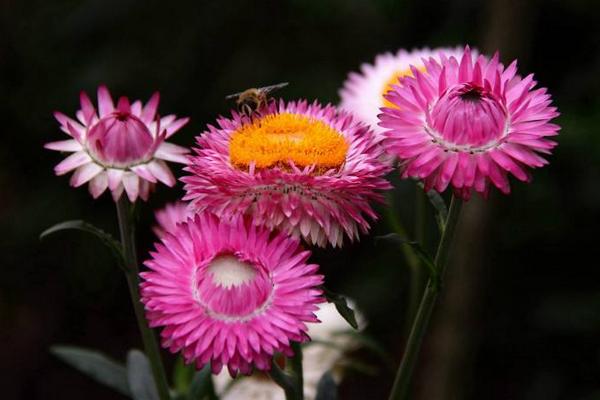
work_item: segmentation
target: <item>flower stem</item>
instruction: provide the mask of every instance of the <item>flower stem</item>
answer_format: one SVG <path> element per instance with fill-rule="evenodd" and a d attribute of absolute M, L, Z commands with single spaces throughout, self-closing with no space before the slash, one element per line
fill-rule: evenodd
<path fill-rule="evenodd" d="M 135 239 L 135 229 L 131 214 L 131 204 L 125 195 L 122 195 L 116 204 L 120 231 L 124 257 L 127 269 L 125 274 L 138 325 L 144 346 L 146 355 L 150 362 L 155 383 L 159 394 L 160 400 L 169 400 L 170 396 L 165 372 L 160 355 L 159 347 L 154 332 L 150 329 L 146 320 L 143 305 L 140 300 L 139 283 L 139 269 L 136 250 Z"/>
<path fill-rule="evenodd" d="M 301 344 L 293 341 L 291 346 L 293 351 L 294 351 L 294 355 L 291 360 L 291 369 L 295 380 L 296 390 L 298 393 L 298 399 L 304 399 L 304 395 L 303 366 L 303 356 Z"/>
<path fill-rule="evenodd" d="M 427 284 L 416 315 L 414 319 L 409 337 L 401 363 L 397 373 L 389 399 L 392 400 L 403 400 L 407 399 L 411 378 L 418 356 L 422 342 L 424 337 L 440 290 L 431 278 Z M 452 197 L 448 215 L 444 227 L 437 250 L 435 258 L 435 263 L 440 278 L 443 278 L 454 233 L 459 217 L 462 204 L 461 200 Z"/>
<path fill-rule="evenodd" d="M 394 211 L 393 199 L 390 197 L 388 197 L 389 206 L 385 208 L 387 220 L 390 228 L 397 234 L 402 238 L 407 238 L 408 236 L 407 232 L 403 225 Z M 410 246 L 402 245 L 401 250 L 406 262 L 411 270 L 411 271 L 419 267 L 419 260 L 412 247 Z"/>
<path fill-rule="evenodd" d="M 408 289 L 409 295 L 409 300 L 407 308 L 407 318 L 406 322 L 407 326 L 407 334 L 409 331 L 411 322 L 415 316 L 420 302 L 420 297 L 423 292 L 424 282 L 424 275 L 425 269 L 416 256 L 412 256 L 416 259 L 410 266 L 410 284 Z M 427 202 L 426 193 L 418 184 L 415 188 L 415 213 L 414 240 L 418 242 L 421 246 L 426 247 L 425 238 L 426 212 L 426 206 Z M 403 247 L 413 251 L 412 246 L 403 245 Z"/>
<path fill-rule="evenodd" d="M 279 367 L 274 360 L 269 374 L 269 375 L 274 382 L 283 389 L 285 394 L 286 400 L 303 400 L 299 396 L 292 378 L 288 375 Z"/>
<path fill-rule="evenodd" d="M 279 366 L 275 360 L 272 361 L 272 366 L 269 374 L 273 381 L 285 391 L 286 400 L 303 400 L 304 398 L 303 384 L 302 355 L 302 349 L 300 344 L 296 342 L 292 342 L 291 347 L 294 352 L 294 356 L 290 360 L 290 370 L 291 374 L 285 373 Z"/>

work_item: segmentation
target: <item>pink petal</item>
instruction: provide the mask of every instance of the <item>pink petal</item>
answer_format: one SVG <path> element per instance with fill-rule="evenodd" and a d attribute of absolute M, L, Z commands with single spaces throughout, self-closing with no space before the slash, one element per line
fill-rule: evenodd
<path fill-rule="evenodd" d="M 155 119 L 155 115 L 157 110 L 160 98 L 159 92 L 155 92 L 148 101 L 144 107 L 142 111 L 141 120 L 147 123 L 151 122 Z"/>
<path fill-rule="evenodd" d="M 190 119 L 188 118 L 180 118 L 172 123 L 166 127 L 166 131 L 167 133 L 166 138 L 168 138 L 188 123 Z"/>
<path fill-rule="evenodd" d="M 118 201 L 121 196 L 124 189 L 124 188 L 122 184 L 119 184 L 115 189 L 111 189 L 111 194 L 115 202 Z"/>
<path fill-rule="evenodd" d="M 83 165 L 76 170 L 72 177 L 70 182 L 73 187 L 78 187 L 89 181 L 103 171 L 103 167 L 100 166 L 94 163 L 89 163 Z"/>
<path fill-rule="evenodd" d="M 117 105 L 117 109 L 121 112 L 125 113 L 129 113 L 131 112 L 131 108 L 130 103 L 128 98 L 124 96 L 121 96 L 118 101 Z"/>
<path fill-rule="evenodd" d="M 131 106 L 131 113 L 136 116 L 140 117 L 141 116 L 142 108 L 142 104 L 140 100 L 136 100 Z"/>
<path fill-rule="evenodd" d="M 131 170 L 139 176 L 144 179 L 150 182 L 155 183 L 156 183 L 156 179 L 154 175 L 152 173 L 147 165 L 148 164 L 142 164 L 137 166 L 131 167 Z"/>
<path fill-rule="evenodd" d="M 86 153 L 81 151 L 72 154 L 65 159 L 54 168 L 55 173 L 58 175 L 62 175 L 67 173 L 72 170 L 92 161 L 91 157 Z"/>
<path fill-rule="evenodd" d="M 102 172 L 97 175 L 90 181 L 89 190 L 92 195 L 94 199 L 98 198 L 106 189 L 108 185 L 107 173 Z"/>
<path fill-rule="evenodd" d="M 147 164 L 149 170 L 152 174 L 154 176 L 161 182 L 170 187 L 174 186 L 176 182 L 175 178 L 167 165 L 162 161 L 158 160 L 154 160 Z"/>
<path fill-rule="evenodd" d="M 89 97 L 84 91 L 80 92 L 80 97 L 81 109 L 83 113 L 85 123 L 88 125 L 90 124 L 95 114 L 95 110 L 93 105 Z"/>
<path fill-rule="evenodd" d="M 98 89 L 97 93 L 99 113 L 100 117 L 101 118 L 114 111 L 114 106 L 112 98 L 108 89 L 105 85 L 101 85 Z"/>
<path fill-rule="evenodd" d="M 138 196 L 140 186 L 139 184 L 139 180 L 138 176 L 130 172 L 126 172 L 123 176 L 122 182 L 129 199 L 131 202 L 135 202 Z"/>
<path fill-rule="evenodd" d="M 181 146 L 175 145 L 171 143 L 163 142 L 158 148 L 155 153 L 155 157 L 161 159 L 168 161 L 176 162 L 184 164 L 188 164 L 188 158 L 184 155 L 190 151 L 186 148 Z"/>
<path fill-rule="evenodd" d="M 65 140 L 61 141 L 57 141 L 48 143 L 43 146 L 47 149 L 68 152 L 76 152 L 82 150 L 81 144 L 75 140 Z"/>
<path fill-rule="evenodd" d="M 120 169 L 110 168 L 107 170 L 108 182 L 108 186 L 111 191 L 114 191 L 121 182 L 123 177 L 124 171 Z"/>

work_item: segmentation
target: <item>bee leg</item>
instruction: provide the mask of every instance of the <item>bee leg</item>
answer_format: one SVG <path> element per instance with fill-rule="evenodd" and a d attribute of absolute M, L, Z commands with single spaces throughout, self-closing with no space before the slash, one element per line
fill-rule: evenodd
<path fill-rule="evenodd" d="M 253 112 L 252 107 L 247 104 L 242 104 L 240 107 L 240 113 L 248 117 L 251 117 Z"/>

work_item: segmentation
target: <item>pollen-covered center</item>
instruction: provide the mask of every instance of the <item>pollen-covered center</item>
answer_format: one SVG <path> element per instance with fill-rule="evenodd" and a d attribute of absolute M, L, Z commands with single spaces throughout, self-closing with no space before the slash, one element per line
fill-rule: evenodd
<path fill-rule="evenodd" d="M 231 137 L 229 146 L 231 163 L 237 168 L 246 170 L 251 163 L 255 163 L 256 168 L 268 168 L 275 167 L 288 168 L 291 161 L 298 167 L 315 166 L 317 171 L 322 171 L 333 168 L 338 168 L 344 163 L 349 145 L 341 133 L 323 121 L 300 114 L 286 113 L 278 113 L 256 118 L 253 122 L 244 125 L 234 132 Z"/>
<path fill-rule="evenodd" d="M 235 254 L 222 254 L 215 257 L 206 265 L 198 270 L 195 277 L 195 296 L 198 301 L 213 318 L 239 321 L 251 318 L 261 313 L 267 305 L 273 288 L 272 279 L 265 268 Z"/>
<path fill-rule="evenodd" d="M 405 77 L 413 77 L 413 74 L 410 68 L 407 68 L 402 70 L 396 71 L 386 82 L 381 95 L 383 97 L 383 103 L 384 107 L 393 108 L 399 108 L 397 105 L 391 102 L 384 97 L 383 96 L 391 90 L 393 85 L 399 85 L 399 79 Z M 422 66 L 417 68 L 419 71 L 424 72 L 426 67 Z"/>

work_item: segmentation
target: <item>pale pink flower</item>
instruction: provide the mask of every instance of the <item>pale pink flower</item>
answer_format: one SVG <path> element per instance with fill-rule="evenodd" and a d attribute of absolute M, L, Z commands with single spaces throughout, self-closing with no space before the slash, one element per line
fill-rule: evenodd
<path fill-rule="evenodd" d="M 168 203 L 162 208 L 155 211 L 155 216 L 157 224 L 152 228 L 155 234 L 160 238 L 167 232 L 172 232 L 175 230 L 176 226 L 186 221 L 188 218 L 194 216 L 188 202 L 178 201 L 176 202 Z"/>
<path fill-rule="evenodd" d="M 196 155 L 190 158 L 190 164 L 185 170 L 192 174 L 183 178 L 187 194 L 183 200 L 190 200 L 196 210 L 209 210 L 226 219 L 241 214 L 251 215 L 254 223 L 301 237 L 310 244 L 341 246 L 345 235 L 351 239 L 358 238 L 359 231 L 367 232 L 369 228 L 368 218 L 377 218 L 369 202 L 382 200 L 381 191 L 390 188 L 384 176 L 390 169 L 381 160 L 384 150 L 381 142 L 366 125 L 357 122 L 349 115 L 330 105 L 309 104 L 305 101 L 271 103 L 251 119 L 234 112 L 231 119 L 222 117 L 197 139 Z"/>
<path fill-rule="evenodd" d="M 185 148 L 164 141 L 172 135 L 188 122 L 188 118 L 177 119 L 173 114 L 160 118 L 157 114 L 160 93 L 155 93 L 144 106 L 139 100 L 131 104 L 126 97 L 121 97 L 115 107 L 111 96 L 106 86 L 99 86 L 98 91 L 98 111 L 85 92 L 81 92 L 80 97 L 81 109 L 76 113 L 77 121 L 59 112 L 53 114 L 61 125 L 61 130 L 69 135 L 72 139 L 48 143 L 44 146 L 48 149 L 73 153 L 55 167 L 55 174 L 62 175 L 75 170 L 70 182 L 72 186 L 77 187 L 89 182 L 89 190 L 94 198 L 99 197 L 107 188 L 111 191 L 114 201 L 118 200 L 124 190 L 132 203 L 139 197 L 146 200 L 155 183 L 159 181 L 171 187 L 176 181 L 165 161 L 187 163 Z"/>
<path fill-rule="evenodd" d="M 398 108 L 384 108 L 380 125 L 387 130 L 389 152 L 399 157 L 403 165 L 402 176 L 423 179 L 426 190 L 433 189 L 441 193 L 451 184 L 456 195 L 467 200 L 473 190 L 486 197 L 491 183 L 506 195 L 510 192 L 508 172 L 523 182 L 531 180 L 528 168 L 540 167 L 548 163 L 539 153 L 548 154 L 557 145 L 547 137 L 555 136 L 560 128 L 549 121 L 559 115 L 556 108 L 551 106 L 551 99 L 546 88 L 534 89 L 536 82 L 531 74 L 523 78 L 517 74 L 516 60 L 506 68 L 499 62 L 498 52 L 490 61 L 482 56 L 475 58 L 467 46 L 460 60 L 442 55 L 439 61 L 433 58 L 424 60 L 425 72 L 413 68 L 413 77 L 405 77 L 385 97 Z"/>
<path fill-rule="evenodd" d="M 420 70 L 424 70 L 424 64 L 422 60 L 431 57 L 438 59 L 441 52 L 458 57 L 462 54 L 462 48 L 457 48 L 414 49 L 410 52 L 402 48 L 395 53 L 388 52 L 377 55 L 372 64 L 366 63 L 362 64 L 359 72 L 351 72 L 339 93 L 341 101 L 339 107 L 351 113 L 358 119 L 369 125 L 378 135 L 385 130 L 378 126 L 380 109 L 385 106 L 393 108 L 393 104 L 386 100 L 384 96 L 403 76 L 412 76 L 411 65 Z"/>
<path fill-rule="evenodd" d="M 318 265 L 306 263 L 311 253 L 300 248 L 298 240 L 281 233 L 273 234 L 266 227 L 258 227 L 241 217 L 228 222 L 208 213 L 202 213 L 177 226 L 172 233 L 166 233 L 145 265 L 151 270 L 142 273 L 141 293 L 151 327 L 164 327 L 161 333 L 163 346 L 174 352 L 181 352 L 187 363 L 194 362 L 199 369 L 210 362 L 213 372 L 217 373 L 226 365 L 232 377 L 238 373 L 250 374 L 254 366 L 260 370 L 270 370 L 273 355 L 277 352 L 292 356 L 291 341 L 304 342 L 308 340 L 306 323 L 318 321 L 315 315 L 319 303 L 324 301 L 319 285 L 323 284 L 323 276 L 317 274 Z"/>

